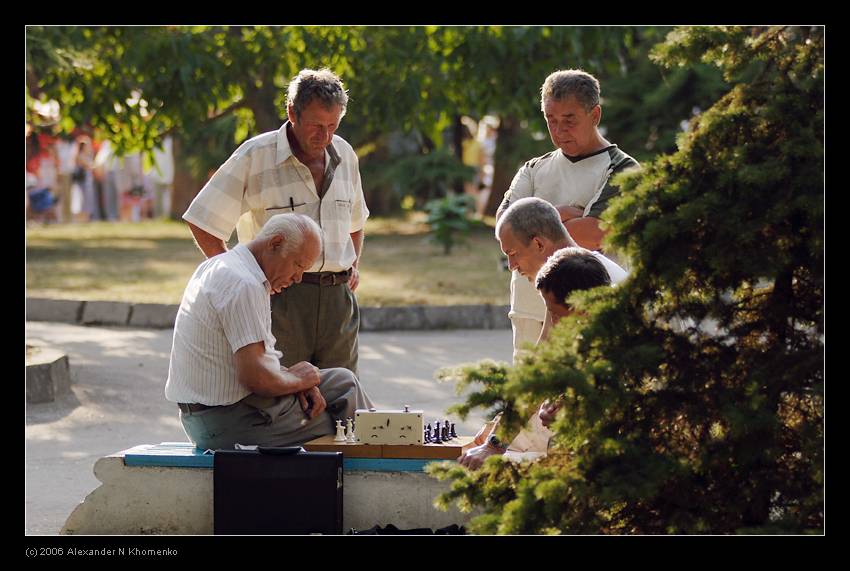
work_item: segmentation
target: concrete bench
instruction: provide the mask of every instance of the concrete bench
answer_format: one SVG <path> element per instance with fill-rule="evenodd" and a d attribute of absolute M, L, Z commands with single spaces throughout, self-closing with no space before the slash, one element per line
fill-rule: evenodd
<path fill-rule="evenodd" d="M 213 533 L 213 454 L 197 449 L 190 443 L 172 443 L 141 445 L 99 459 L 94 465 L 94 474 L 102 485 L 89 494 L 70 515 L 60 534 L 121 535 L 155 534 L 204 535 Z M 441 528 L 453 524 L 464 525 L 473 515 L 461 513 L 454 507 L 444 513 L 432 506 L 437 495 L 448 490 L 451 483 L 437 480 L 422 471 L 428 463 L 441 460 L 380 458 L 343 458 L 343 529 L 367 529 L 377 524 L 382 525 L 392 524 L 399 528 Z"/>

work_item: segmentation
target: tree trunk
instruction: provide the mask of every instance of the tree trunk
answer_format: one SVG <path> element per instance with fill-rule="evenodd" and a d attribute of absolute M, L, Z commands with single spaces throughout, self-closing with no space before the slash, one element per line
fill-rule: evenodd
<path fill-rule="evenodd" d="M 180 137 L 175 135 L 173 139 L 173 148 L 174 174 L 170 217 L 175 220 L 180 220 L 184 212 L 203 186 L 204 182 L 198 180 L 191 171 L 187 162 L 188 157 L 183 149 L 184 144 Z"/>
<path fill-rule="evenodd" d="M 464 126 L 459 115 L 454 115 L 453 136 L 453 144 L 456 158 L 463 164 L 463 156 Z M 464 193 L 464 183 L 461 179 L 454 182 L 454 191 L 459 195 Z"/>
<path fill-rule="evenodd" d="M 253 114 L 257 131 L 257 134 L 278 130 L 284 122 L 278 113 L 274 103 L 274 99 L 276 94 L 276 89 L 271 78 L 263 78 L 261 87 L 258 88 L 248 82 L 243 86 L 246 104 L 251 110 Z"/>
<path fill-rule="evenodd" d="M 496 148 L 494 158 L 494 173 L 492 187 L 484 213 L 491 216 L 495 214 L 516 173 L 517 167 L 517 162 L 523 159 L 517 156 L 516 145 L 520 130 L 520 121 L 514 117 L 503 117 L 500 122 L 497 132 Z"/>

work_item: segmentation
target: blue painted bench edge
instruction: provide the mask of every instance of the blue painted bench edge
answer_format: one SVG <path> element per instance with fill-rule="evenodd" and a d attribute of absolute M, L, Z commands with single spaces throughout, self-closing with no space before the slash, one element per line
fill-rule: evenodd
<path fill-rule="evenodd" d="M 214 457 L 212 451 L 206 452 L 187 442 L 164 442 L 156 445 L 139 445 L 123 452 L 124 462 L 126 466 L 151 467 L 165 467 L 198 468 L 212 469 Z M 423 472 L 426 465 L 432 462 L 440 462 L 444 460 L 436 459 L 396 459 L 374 458 L 343 458 L 343 471 L 385 471 L 408 472 Z"/>

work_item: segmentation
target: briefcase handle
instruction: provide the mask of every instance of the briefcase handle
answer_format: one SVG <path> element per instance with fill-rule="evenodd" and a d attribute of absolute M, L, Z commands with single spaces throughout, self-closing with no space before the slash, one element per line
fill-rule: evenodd
<path fill-rule="evenodd" d="M 304 451 L 303 447 L 299 446 L 273 447 L 264 447 L 260 446 L 256 449 L 262 454 L 277 455 L 294 455 Z"/>

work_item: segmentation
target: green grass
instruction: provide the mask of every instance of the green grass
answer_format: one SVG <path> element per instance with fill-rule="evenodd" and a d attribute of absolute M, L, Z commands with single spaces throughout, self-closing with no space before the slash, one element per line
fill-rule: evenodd
<path fill-rule="evenodd" d="M 203 258 L 184 223 L 172 221 L 147 221 L 138 223 L 115 223 L 61 224 L 28 227 L 26 233 L 26 296 L 61 299 L 104 300 L 175 304 L 179 302 L 188 279 Z M 500 252 L 490 227 L 477 228 L 468 237 L 465 245 L 456 246 L 450 256 L 443 256 L 441 247 L 429 243 L 427 227 L 420 213 L 410 217 L 370 219 L 367 224 L 364 254 L 361 263 L 361 283 L 357 293 L 360 304 L 366 306 L 410 305 L 415 304 L 448 305 L 489 303 L 507 304 L 509 292 L 509 274 L 499 269 Z"/>

